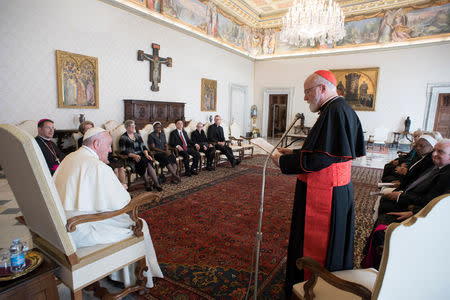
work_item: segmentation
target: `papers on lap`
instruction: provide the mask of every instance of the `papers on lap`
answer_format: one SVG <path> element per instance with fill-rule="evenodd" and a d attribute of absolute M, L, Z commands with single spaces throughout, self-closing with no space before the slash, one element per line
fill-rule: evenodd
<path fill-rule="evenodd" d="M 257 146 L 269 154 L 271 153 L 274 148 L 274 146 L 272 145 L 264 139 L 259 137 L 260 138 L 255 138 L 250 140 L 250 144 L 251 143 Z M 273 153 L 274 154 L 279 154 L 279 152 L 276 148 Z"/>

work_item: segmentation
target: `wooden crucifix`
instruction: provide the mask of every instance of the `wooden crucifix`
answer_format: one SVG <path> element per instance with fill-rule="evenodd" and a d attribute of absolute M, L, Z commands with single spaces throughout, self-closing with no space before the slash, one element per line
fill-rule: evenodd
<path fill-rule="evenodd" d="M 158 85 L 161 81 L 161 64 L 165 64 L 169 67 L 172 67 L 172 58 L 169 57 L 165 58 L 159 57 L 159 53 L 160 45 L 152 43 L 153 55 L 146 54 L 143 50 L 138 50 L 138 61 L 142 61 L 146 60 L 150 61 L 150 82 L 152 82 L 151 90 L 156 92 L 160 90 Z"/>

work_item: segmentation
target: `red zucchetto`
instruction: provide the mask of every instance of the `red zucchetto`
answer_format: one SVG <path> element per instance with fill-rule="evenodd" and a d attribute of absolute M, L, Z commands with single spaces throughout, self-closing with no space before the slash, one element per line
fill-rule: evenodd
<path fill-rule="evenodd" d="M 314 73 L 324 78 L 334 85 L 335 85 L 336 87 L 337 81 L 333 73 L 327 70 L 319 70 L 315 72 Z"/>

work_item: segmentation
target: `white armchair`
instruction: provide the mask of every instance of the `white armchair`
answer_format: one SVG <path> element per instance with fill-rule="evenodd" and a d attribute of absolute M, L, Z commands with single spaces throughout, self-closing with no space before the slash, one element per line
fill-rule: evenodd
<path fill-rule="evenodd" d="M 131 202 L 121 210 L 103 213 L 79 216 L 67 219 L 59 196 L 41 151 L 33 137 L 26 132 L 15 126 L 3 123 L 0 127 L 0 140 L 9 141 L 0 147 L 0 163 L 5 170 L 6 177 L 25 220 L 27 226 L 31 231 L 34 245 L 54 259 L 60 267 L 56 275 L 71 291 L 73 299 L 82 299 L 82 289 L 136 261 L 140 262 L 137 274 L 137 285 L 132 286 L 119 293 L 113 294 L 111 299 L 116 299 L 132 292 L 144 289 L 146 280 L 142 273 L 145 266 L 145 248 L 141 230 L 143 224 L 137 217 L 138 207 L 143 204 L 158 200 L 158 195 L 151 193 L 146 193 L 141 196 L 133 198 Z M 130 211 L 137 224 L 134 229 L 135 236 L 116 243 L 79 248 L 77 249 L 69 233 L 75 230 L 78 224 L 106 219 L 124 213 Z"/>
<path fill-rule="evenodd" d="M 310 280 L 294 285 L 293 289 L 294 299 L 338 300 L 343 299 L 382 299 L 391 300 L 405 299 L 409 300 L 430 299 L 449 299 L 450 295 L 449 287 L 450 283 L 450 263 L 448 259 L 448 254 L 450 250 L 450 217 L 450 193 L 436 198 L 423 208 L 420 212 L 401 223 L 393 223 L 387 228 L 384 249 L 379 272 L 373 269 L 362 269 L 339 271 L 330 273 L 311 258 L 301 258 L 297 260 L 297 267 L 310 269 L 312 274 Z"/>

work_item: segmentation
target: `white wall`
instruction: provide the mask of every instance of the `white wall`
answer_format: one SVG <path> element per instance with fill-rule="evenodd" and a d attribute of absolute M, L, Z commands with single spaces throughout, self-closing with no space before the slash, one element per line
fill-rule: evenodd
<path fill-rule="evenodd" d="M 268 61 L 257 61 L 255 68 L 255 101 L 260 111 L 263 106 L 264 90 L 270 88 L 286 88 L 295 87 L 293 113 L 301 112 L 305 114 L 307 127 L 315 122 L 317 115 L 310 113 L 307 105 L 303 98 L 303 83 L 309 74 L 319 69 L 339 69 L 373 67 L 380 67 L 376 101 L 376 110 L 372 112 L 357 111 L 364 129 L 371 133 L 377 126 L 385 126 L 390 132 L 404 129 L 404 121 L 408 115 L 411 119 L 411 130 L 422 127 L 425 112 L 426 100 L 426 89 L 428 83 L 445 82 L 450 82 L 450 44 L 433 45 L 375 52 L 278 60 Z M 262 120 L 258 118 L 259 128 L 261 128 Z"/>
<path fill-rule="evenodd" d="M 17 0 L 0 2 L 0 123 L 17 123 L 23 120 L 32 119 L 37 120 L 44 117 L 53 118 L 56 128 L 75 128 L 78 124 L 77 115 L 84 112 L 87 120 L 91 120 L 100 125 L 110 119 L 123 120 L 123 99 L 137 99 L 186 102 L 185 116 L 187 120 L 191 119 L 206 121 L 208 116 L 216 112 L 200 112 L 201 78 L 215 79 L 218 83 L 218 103 L 217 112 L 226 119 L 229 114 L 229 104 L 230 82 L 248 87 L 249 104 L 253 96 L 253 62 L 214 46 L 97 0 Z M 58 109 L 55 60 L 55 50 L 60 50 L 97 57 L 99 64 L 99 87 L 100 109 Z M 149 72 L 149 61 L 141 62 L 137 61 L 137 50 L 141 49 L 151 54 L 151 42 L 160 44 L 160 56 L 173 58 L 173 68 L 162 66 L 162 80 L 159 93 L 150 91 Z"/>

